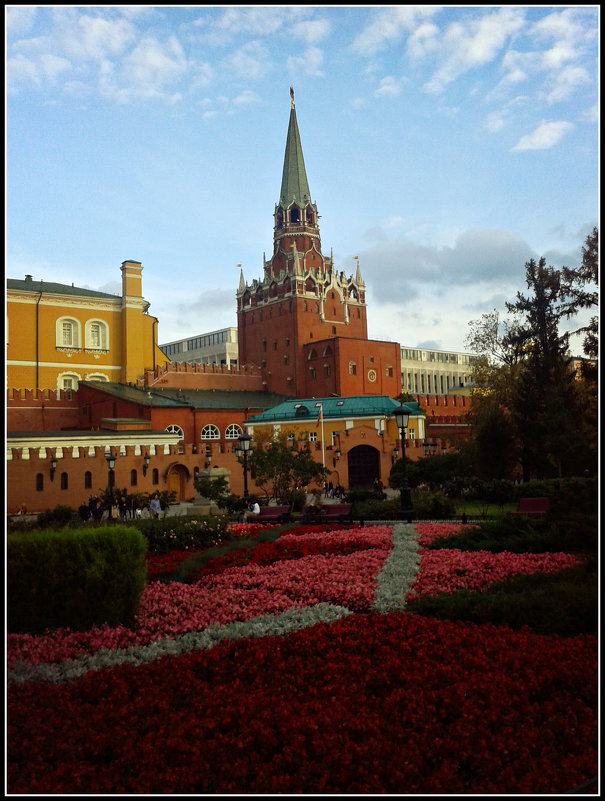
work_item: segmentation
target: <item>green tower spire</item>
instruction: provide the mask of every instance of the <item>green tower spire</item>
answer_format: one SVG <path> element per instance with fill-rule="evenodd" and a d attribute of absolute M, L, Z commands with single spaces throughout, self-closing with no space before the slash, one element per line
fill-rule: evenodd
<path fill-rule="evenodd" d="M 291 104 L 291 110 L 286 145 L 279 205 L 285 209 L 294 201 L 303 209 L 311 200 L 310 192 L 306 174 L 301 142 L 297 121 L 294 103 L 294 91 L 290 86 Z"/>

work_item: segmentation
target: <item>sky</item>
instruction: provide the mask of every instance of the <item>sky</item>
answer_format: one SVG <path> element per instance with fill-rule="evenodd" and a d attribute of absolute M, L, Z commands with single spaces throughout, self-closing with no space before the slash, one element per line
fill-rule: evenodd
<path fill-rule="evenodd" d="M 6 277 L 50 281 L 121 294 L 121 263 L 131 259 L 143 264 L 143 294 L 157 319 L 160 344 L 237 324 L 235 296 L 242 268 L 247 283 L 263 277 L 263 254 L 272 257 L 274 208 L 280 193 L 292 84 L 310 193 L 318 209 L 323 254 L 333 254 L 336 269 L 354 276 L 358 259 L 367 294 L 368 338 L 398 342 L 404 346 L 468 352 L 469 324 L 494 310 L 505 316 L 505 303 L 526 292 L 525 262 L 543 257 L 550 266 L 578 266 L 587 235 L 599 224 L 598 6 L 248 6 L 5 6 Z"/>

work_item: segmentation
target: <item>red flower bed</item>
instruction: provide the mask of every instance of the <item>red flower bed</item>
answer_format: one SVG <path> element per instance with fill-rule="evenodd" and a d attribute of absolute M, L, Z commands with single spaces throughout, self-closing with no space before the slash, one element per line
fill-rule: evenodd
<path fill-rule="evenodd" d="M 595 637 L 545 637 L 498 627 L 442 622 L 394 611 L 386 615 L 352 615 L 331 625 L 320 624 L 285 636 L 245 640 L 137 666 L 125 665 L 88 674 L 69 685 L 26 684 L 12 688 L 8 703 L 8 791 L 12 794 L 316 793 L 469 794 L 549 794 L 569 791 L 597 772 L 597 657 Z"/>
<path fill-rule="evenodd" d="M 357 529 L 340 527 L 328 530 L 319 526 L 301 526 L 299 530 L 286 530 L 275 542 L 262 542 L 248 548 L 241 548 L 210 560 L 197 573 L 197 577 L 218 573 L 227 568 L 249 564 L 266 565 L 285 559 L 295 559 L 318 554 L 336 554 L 345 555 L 360 549 L 376 547 L 376 542 L 369 535 L 372 529 L 361 527 Z M 333 533 L 339 531 L 345 532 L 340 538 Z"/>
<path fill-rule="evenodd" d="M 94 657 L 82 656 L 83 673 L 71 683 L 42 683 L 48 664 L 9 686 L 7 714 L 9 794 L 378 794 L 557 794 L 568 792 L 597 774 L 597 649 L 595 636 L 565 638 L 487 625 L 445 622 L 397 611 L 381 614 L 371 611 L 378 581 L 387 597 L 412 580 L 418 555 L 404 535 L 394 540 L 390 527 L 343 527 L 327 535 L 315 526 L 288 530 L 277 541 L 246 549 L 248 563 L 236 566 L 220 559 L 193 585 L 152 583 L 143 595 L 136 629 L 98 627 L 88 632 L 56 631 L 43 636 L 9 635 L 8 667 L 20 660 L 34 665 L 127 646 L 137 647 L 155 639 L 202 631 L 213 623 L 254 627 L 295 607 L 304 615 L 321 602 L 361 613 L 276 636 L 248 634 L 243 639 L 193 651 L 120 664 L 119 651 L 112 668 L 90 664 Z M 493 554 L 422 550 L 414 592 L 479 586 L 519 572 L 560 569 L 576 558 L 563 554 Z M 445 532 L 433 528 L 416 527 L 422 541 Z"/>
<path fill-rule="evenodd" d="M 151 581 L 158 579 L 161 575 L 172 573 L 182 562 L 191 558 L 197 552 L 187 551 L 175 550 L 165 554 L 148 554 L 147 559 L 148 579 Z"/>

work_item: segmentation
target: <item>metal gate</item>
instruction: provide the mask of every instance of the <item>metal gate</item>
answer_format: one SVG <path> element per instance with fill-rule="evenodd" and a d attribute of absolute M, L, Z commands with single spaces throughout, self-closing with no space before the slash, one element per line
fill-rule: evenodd
<path fill-rule="evenodd" d="M 380 455 L 377 449 L 367 445 L 360 445 L 353 448 L 348 454 L 349 489 L 372 489 L 375 478 L 380 478 Z"/>

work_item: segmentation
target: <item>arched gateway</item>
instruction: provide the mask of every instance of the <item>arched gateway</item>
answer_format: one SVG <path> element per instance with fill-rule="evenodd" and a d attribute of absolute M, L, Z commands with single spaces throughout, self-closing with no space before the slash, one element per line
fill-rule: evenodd
<path fill-rule="evenodd" d="M 360 445 L 353 448 L 348 454 L 349 489 L 372 489 L 375 478 L 380 478 L 380 455 L 377 449 L 368 445 Z"/>

